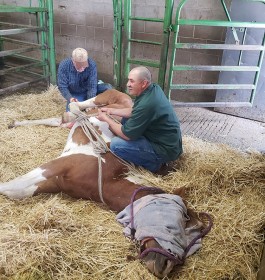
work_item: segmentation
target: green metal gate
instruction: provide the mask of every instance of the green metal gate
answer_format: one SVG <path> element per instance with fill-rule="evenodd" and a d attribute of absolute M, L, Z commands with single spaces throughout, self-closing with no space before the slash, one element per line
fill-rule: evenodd
<path fill-rule="evenodd" d="M 149 18 L 144 18 L 133 16 L 131 12 L 132 0 L 124 0 L 124 7 L 122 7 L 123 0 L 113 0 L 114 12 L 116 19 L 115 23 L 114 50 L 114 64 L 115 86 L 121 88 L 127 78 L 128 73 L 132 64 L 158 68 L 159 69 L 158 82 L 174 106 L 219 107 L 231 107 L 252 106 L 255 95 L 262 62 L 264 58 L 265 44 L 265 35 L 261 45 L 250 45 L 240 44 L 237 34 L 236 28 L 252 28 L 265 29 L 265 21 L 261 23 L 253 22 L 236 22 L 231 19 L 226 5 L 225 0 L 219 0 L 222 6 L 228 21 L 214 20 L 198 20 L 182 19 L 180 15 L 183 7 L 190 0 L 181 0 L 176 8 L 175 20 L 172 24 L 172 15 L 174 7 L 174 0 L 165 0 L 165 11 L 163 19 Z M 180 49 L 193 50 L 225 50 L 240 51 L 241 56 L 244 51 L 260 51 L 259 58 L 257 65 L 249 66 L 244 66 L 238 65 L 232 66 L 210 65 L 182 65 L 178 63 L 178 58 L 176 55 Z M 173 76 L 182 71 L 213 71 L 217 72 L 224 71 L 253 72 L 256 74 L 252 84 L 204 84 L 190 83 L 184 84 L 177 81 L 173 83 Z M 196 89 L 207 90 L 212 90 L 223 89 L 228 90 L 247 89 L 251 90 L 251 94 L 249 102 L 178 102 L 171 100 L 171 94 L 172 90 L 180 90 L 191 91 Z M 203 26 L 214 27 L 231 28 L 235 39 L 235 44 L 221 44 L 181 43 L 178 41 L 179 31 L 182 26 Z M 153 42 L 142 40 L 137 40 L 132 38 L 132 21 L 142 21 L 163 22 L 163 42 Z M 142 59 L 135 59 L 131 58 L 131 43 L 134 42 L 148 44 L 153 44 L 161 46 L 160 61 L 149 61 Z M 265 0 L 245 0 L 245 1 L 265 3 Z M 168 58 L 169 47 L 171 49 L 171 53 Z M 121 51 L 124 44 L 124 52 Z M 168 42 L 171 37 L 171 43 Z"/>
<path fill-rule="evenodd" d="M 28 7 L 4 5 L 0 5 L 0 14 L 3 19 L 9 12 L 14 18 L 14 13 L 25 13 L 36 16 L 34 20 L 35 24 L 31 24 L 27 25 L 17 24 L 5 21 L 0 21 L 0 50 L 1 66 L 0 75 L 2 78 L 9 77 L 11 73 L 20 73 L 23 79 L 17 81 L 15 85 L 10 85 L 0 89 L 0 95 L 27 87 L 32 84 L 41 81 L 56 84 L 56 71 L 55 54 L 54 41 L 53 18 L 53 0 L 38 0 L 39 7 L 31 7 L 31 0 Z M 27 34 L 25 33 L 33 33 L 36 40 L 34 43 L 24 39 L 15 39 L 13 35 Z M 20 65 L 13 65 L 8 63 L 11 58 L 23 61 Z M 30 54 L 26 54 L 32 51 L 37 51 L 40 58 L 33 58 Z"/>
<path fill-rule="evenodd" d="M 172 104 L 179 107 L 187 106 L 208 107 L 242 107 L 246 106 L 251 107 L 254 99 L 262 62 L 264 57 L 265 45 L 265 32 L 261 45 L 245 45 L 243 39 L 243 44 L 240 44 L 235 28 L 261 28 L 265 29 L 265 20 L 263 23 L 249 22 L 235 22 L 231 20 L 229 13 L 224 0 L 220 0 L 227 18 L 227 21 L 208 20 L 197 20 L 181 19 L 180 16 L 181 10 L 188 0 L 182 0 L 178 6 L 176 11 L 175 24 L 171 27 L 174 33 L 170 66 L 169 70 L 168 87 L 167 93 L 170 100 L 171 98 L 171 91 L 175 89 L 185 90 L 204 89 L 202 90 L 219 89 L 231 90 L 248 89 L 252 91 L 248 102 L 176 102 L 172 101 Z M 229 50 L 240 51 L 240 57 L 243 51 L 260 51 L 258 64 L 254 66 L 243 66 L 239 65 L 231 66 L 223 66 L 217 65 L 213 66 L 203 65 L 180 65 L 175 63 L 175 57 L 178 49 L 189 49 L 198 50 L 202 49 L 219 50 Z M 173 83 L 172 80 L 173 75 L 178 71 L 188 71 L 228 71 L 251 72 L 255 72 L 255 77 L 253 83 L 243 84 L 185 84 Z M 232 28 L 235 41 L 235 44 L 211 44 L 189 43 L 178 43 L 178 33 L 181 26 L 199 26 L 222 27 L 228 27 Z M 265 3 L 264 0 L 259 1 L 254 0 L 253 2 L 260 2 Z"/>
<path fill-rule="evenodd" d="M 127 78 L 131 65 L 143 65 L 149 67 L 158 68 L 158 83 L 163 89 L 164 87 L 167 64 L 168 48 L 171 24 L 171 20 L 174 0 L 165 0 L 165 7 L 164 18 L 138 17 L 132 15 L 132 0 L 113 0 L 114 20 L 114 35 L 113 39 L 114 45 L 114 77 L 115 87 L 122 88 Z M 163 23 L 163 30 L 161 30 L 163 34 L 162 42 L 146 40 L 134 39 L 132 36 L 132 21 L 154 22 Z M 131 58 L 131 44 L 133 43 L 146 44 L 160 46 L 160 57 L 159 61 L 152 61 L 144 59 Z M 124 52 L 122 52 L 122 42 L 124 39 Z"/>

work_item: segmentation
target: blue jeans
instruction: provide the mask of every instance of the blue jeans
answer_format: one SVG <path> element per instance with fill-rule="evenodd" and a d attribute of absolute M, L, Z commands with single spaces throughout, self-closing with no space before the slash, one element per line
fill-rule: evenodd
<path fill-rule="evenodd" d="M 143 136 L 136 140 L 131 140 L 127 141 L 119 137 L 114 137 L 111 142 L 110 147 L 111 151 L 118 156 L 126 161 L 133 163 L 137 166 L 141 166 L 150 171 L 154 172 L 158 171 L 162 164 L 166 162 L 160 156 L 156 154 L 151 144 L 146 138 Z"/>
<path fill-rule="evenodd" d="M 104 92 L 105 91 L 109 89 L 110 89 L 114 88 L 111 85 L 111 84 L 106 83 L 102 83 L 97 85 L 97 91 L 96 95 L 97 95 Z M 79 102 L 83 102 L 83 101 L 87 100 L 87 93 L 85 92 L 83 93 L 71 93 L 72 97 L 77 99 Z M 69 110 L 69 103 L 71 102 L 67 101 L 66 108 L 67 113 Z"/>
<path fill-rule="evenodd" d="M 112 89 L 113 88 L 111 84 L 107 83 L 100 83 L 102 84 L 98 84 L 97 87 L 97 92 L 96 96 L 97 95 L 104 92 L 105 91 L 109 89 Z"/>

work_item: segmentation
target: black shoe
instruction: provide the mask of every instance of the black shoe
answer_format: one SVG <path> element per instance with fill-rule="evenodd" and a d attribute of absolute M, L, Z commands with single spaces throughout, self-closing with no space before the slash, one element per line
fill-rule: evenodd
<path fill-rule="evenodd" d="M 169 162 L 162 164 L 162 165 L 158 171 L 155 173 L 158 175 L 165 176 L 169 174 L 171 172 L 175 171 L 174 164 L 174 162 Z"/>

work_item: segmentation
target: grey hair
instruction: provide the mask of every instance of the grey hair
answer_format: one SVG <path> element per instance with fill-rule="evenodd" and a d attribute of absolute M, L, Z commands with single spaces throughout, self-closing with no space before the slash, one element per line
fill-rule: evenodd
<path fill-rule="evenodd" d="M 76 62 L 86 62 L 88 58 L 88 54 L 86 50 L 82 48 L 77 48 L 73 50 L 72 55 L 72 59 Z"/>
<path fill-rule="evenodd" d="M 138 66 L 140 67 L 136 67 L 131 70 L 131 71 L 135 72 L 133 71 L 137 72 L 137 76 L 142 80 L 144 80 L 148 81 L 149 85 L 151 83 L 152 79 L 150 71 L 145 67 L 143 66 Z"/>

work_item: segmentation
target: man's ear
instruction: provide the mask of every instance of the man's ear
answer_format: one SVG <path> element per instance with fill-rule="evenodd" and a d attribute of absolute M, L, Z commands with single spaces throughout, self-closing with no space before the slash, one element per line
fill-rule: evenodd
<path fill-rule="evenodd" d="M 142 87 L 144 89 L 147 87 L 148 83 L 148 81 L 147 80 L 143 80 Z"/>

